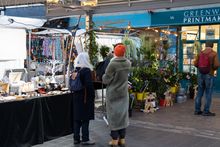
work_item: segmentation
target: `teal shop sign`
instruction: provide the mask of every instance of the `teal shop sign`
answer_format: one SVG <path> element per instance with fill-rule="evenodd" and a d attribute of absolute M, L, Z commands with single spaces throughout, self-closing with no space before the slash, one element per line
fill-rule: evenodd
<path fill-rule="evenodd" d="M 157 12 L 153 13 L 151 19 L 151 25 L 154 26 L 173 25 L 188 25 L 201 24 L 205 24 L 220 23 L 220 9 L 219 7 L 214 7 L 216 8 L 195 9 L 187 10 L 175 11 Z"/>
<path fill-rule="evenodd" d="M 108 27 L 124 28 L 128 28 L 127 27 L 130 22 L 131 27 L 145 27 L 150 26 L 151 22 L 151 15 L 146 12 L 142 11 L 143 12 L 137 12 L 123 13 L 111 14 L 95 15 L 93 17 L 93 21 L 98 30 L 98 27 L 103 26 L 107 28 Z M 71 18 L 70 19 L 69 26 L 73 26 L 76 25 L 77 21 L 77 17 L 73 17 Z M 80 21 L 79 27 L 83 29 L 85 29 L 85 17 L 83 16 Z"/>

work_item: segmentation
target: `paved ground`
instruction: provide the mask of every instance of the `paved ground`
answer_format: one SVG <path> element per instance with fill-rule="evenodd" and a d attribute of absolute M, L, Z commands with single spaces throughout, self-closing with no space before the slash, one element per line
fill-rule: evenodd
<path fill-rule="evenodd" d="M 175 103 L 173 107 L 162 107 L 156 112 L 152 114 L 148 114 L 141 112 L 137 111 L 133 112 L 133 115 L 130 119 L 130 125 L 127 130 L 127 147 L 187 147 L 220 147 L 220 99 L 220 94 L 215 94 L 213 100 L 212 111 L 217 113 L 215 117 L 211 117 L 197 116 L 193 115 L 194 109 L 194 101 L 191 99 L 187 100 L 187 102 L 179 104 Z M 96 141 L 96 145 L 93 147 L 108 147 L 107 143 L 110 139 L 109 134 L 109 130 L 105 123 L 101 118 L 101 114 L 97 113 L 97 119 L 91 123 L 90 132 L 91 132 L 90 137 Z M 36 145 L 33 147 L 74 147 L 73 143 L 72 134 L 67 136 L 66 136 L 46 142 L 40 145 Z M 80 147 L 83 145 L 78 145 L 75 147 Z"/>

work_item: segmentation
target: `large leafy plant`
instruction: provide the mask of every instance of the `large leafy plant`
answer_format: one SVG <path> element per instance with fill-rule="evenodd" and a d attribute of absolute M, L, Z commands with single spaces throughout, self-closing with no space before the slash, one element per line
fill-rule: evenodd
<path fill-rule="evenodd" d="M 143 71 L 143 68 L 141 67 L 132 67 L 131 73 L 129 77 L 129 80 L 132 84 L 132 89 L 136 92 L 143 92 L 141 91 L 144 84 L 144 80 L 142 75 Z"/>
<path fill-rule="evenodd" d="M 143 56 L 143 59 L 146 60 L 151 60 L 151 61 L 156 59 L 155 52 L 156 54 L 156 45 L 155 41 L 145 34 L 143 34 L 140 36 L 141 42 L 141 44 L 140 51 Z"/>
<path fill-rule="evenodd" d="M 135 46 L 132 39 L 126 34 L 124 38 L 123 37 L 122 42 L 126 47 L 126 57 L 129 59 L 137 59 L 137 54 L 135 50 L 136 50 Z"/>
<path fill-rule="evenodd" d="M 100 53 L 103 59 L 105 59 L 106 58 L 108 53 L 109 53 L 110 49 L 108 46 L 104 45 L 103 44 L 100 48 Z"/>
<path fill-rule="evenodd" d="M 90 60 L 93 65 L 97 65 L 96 64 L 98 61 L 98 55 L 97 57 L 98 53 L 98 43 L 96 42 L 96 38 L 97 38 L 96 34 L 94 30 L 91 30 L 87 32 L 86 35 L 87 36 L 85 42 L 85 47 L 88 51 L 88 55 L 89 53 Z M 91 25 L 92 29 L 94 25 L 94 24 L 93 22 Z"/>

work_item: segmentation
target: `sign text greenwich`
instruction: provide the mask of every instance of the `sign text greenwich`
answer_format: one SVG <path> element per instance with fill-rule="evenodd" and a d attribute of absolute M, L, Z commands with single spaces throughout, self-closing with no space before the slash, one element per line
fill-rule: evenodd
<path fill-rule="evenodd" d="M 212 8 L 210 9 L 204 9 L 194 10 L 190 10 L 184 11 L 183 23 L 185 24 L 198 23 L 211 23 L 220 22 L 220 8 Z"/>

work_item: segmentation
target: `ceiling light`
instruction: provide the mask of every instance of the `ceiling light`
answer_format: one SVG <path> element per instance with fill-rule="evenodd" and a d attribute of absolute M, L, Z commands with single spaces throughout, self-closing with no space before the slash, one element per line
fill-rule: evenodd
<path fill-rule="evenodd" d="M 46 0 L 46 2 L 51 4 L 55 4 L 60 2 L 60 0 Z"/>
<path fill-rule="evenodd" d="M 98 0 L 80 0 L 81 2 L 81 6 L 96 6 L 98 2 Z"/>

